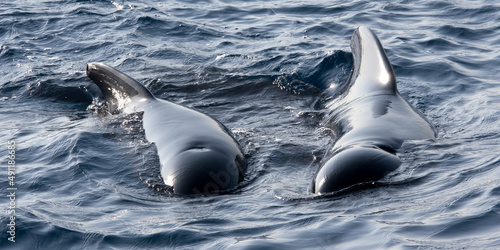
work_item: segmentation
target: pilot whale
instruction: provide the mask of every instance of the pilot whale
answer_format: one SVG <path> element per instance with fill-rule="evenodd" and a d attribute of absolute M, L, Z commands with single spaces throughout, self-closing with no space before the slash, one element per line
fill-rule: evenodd
<path fill-rule="evenodd" d="M 327 153 L 312 183 L 312 189 L 313 193 L 321 194 L 334 192 L 357 184 L 376 182 L 400 166 L 400 158 L 395 154 L 405 140 L 413 140 L 434 139 L 436 135 L 436 130 L 423 115 L 402 98 L 398 91 L 393 69 L 378 38 L 369 28 L 361 26 L 354 33 L 351 40 L 351 46 L 353 57 L 353 67 L 347 83 L 347 90 L 337 98 L 333 98 L 326 104 L 329 114 L 324 125 L 338 132 L 338 139 Z"/>
<path fill-rule="evenodd" d="M 231 190 L 235 188 L 243 178 L 247 163 L 239 145 L 226 127 L 216 120 L 209 116 L 189 108 L 156 98 L 140 83 L 121 72 L 102 63 L 88 63 L 86 69 L 87 76 L 99 87 L 104 96 L 105 105 L 112 112 L 143 112 L 143 123 L 146 139 L 156 145 L 161 167 L 160 171 L 164 182 L 173 194 L 201 194 Z"/>

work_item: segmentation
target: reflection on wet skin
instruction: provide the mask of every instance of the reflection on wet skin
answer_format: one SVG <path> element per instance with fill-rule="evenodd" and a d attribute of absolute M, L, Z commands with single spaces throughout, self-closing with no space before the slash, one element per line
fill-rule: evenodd
<path fill-rule="evenodd" d="M 403 99 L 398 92 L 393 70 L 378 39 L 372 31 L 365 27 L 360 27 L 354 33 L 351 43 L 354 61 L 353 68 L 348 82 L 349 88 L 344 96 L 332 100 L 326 106 L 331 108 L 327 126 L 342 132 L 332 148 L 328 153 L 313 182 L 313 192 L 320 194 L 335 192 L 357 184 L 372 183 L 381 179 L 388 173 L 396 169 L 400 164 L 400 160 L 395 154 L 404 140 L 417 139 L 430 139 L 435 138 L 435 131 L 432 125 Z"/>

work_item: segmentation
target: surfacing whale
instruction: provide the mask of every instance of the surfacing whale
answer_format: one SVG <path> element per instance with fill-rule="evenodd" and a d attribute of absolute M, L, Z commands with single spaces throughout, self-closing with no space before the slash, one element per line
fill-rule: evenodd
<path fill-rule="evenodd" d="M 380 42 L 374 33 L 366 27 L 361 26 L 354 33 L 351 40 L 351 47 L 353 55 L 353 66 L 348 83 L 348 90 L 339 97 L 331 100 L 327 105 L 330 113 L 326 125 L 339 132 L 339 137 L 332 148 L 327 153 L 325 159 L 315 177 L 312 188 L 313 193 L 321 194 L 334 192 L 357 184 L 377 181 L 399 167 L 401 159 L 395 154 L 405 140 L 435 139 L 436 133 L 435 129 L 421 114 L 402 98 L 397 89 L 395 76 L 391 65 Z"/>
<path fill-rule="evenodd" d="M 243 177 L 246 166 L 246 161 L 239 145 L 225 126 L 211 117 L 194 110 L 160 99 L 155 98 L 144 86 L 132 78 L 113 68 L 101 63 L 87 63 L 87 74 L 103 93 L 107 108 L 112 112 L 143 112 L 143 126 L 145 131 L 146 139 L 156 145 L 161 165 L 161 175 L 165 184 L 169 187 L 171 192 L 177 194 L 193 194 L 210 193 L 235 189 Z"/>

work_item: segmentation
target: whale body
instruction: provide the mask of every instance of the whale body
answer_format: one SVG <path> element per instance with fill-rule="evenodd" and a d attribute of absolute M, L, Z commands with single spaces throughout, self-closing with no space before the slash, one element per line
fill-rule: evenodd
<path fill-rule="evenodd" d="M 161 175 L 164 182 L 173 194 L 201 194 L 231 190 L 235 188 L 243 179 L 246 166 L 246 160 L 239 145 L 225 126 L 216 120 L 209 116 L 189 108 L 156 98 L 140 83 L 121 72 L 102 63 L 88 63 L 86 70 L 87 74 L 103 93 L 106 106 L 112 112 L 143 112 L 143 123 L 146 139 L 156 145 L 161 165 Z"/>
<path fill-rule="evenodd" d="M 353 55 L 353 67 L 347 83 L 347 89 L 340 97 L 330 100 L 326 106 L 329 111 L 326 126 L 338 131 L 339 136 L 333 147 L 328 151 L 313 181 L 312 192 L 318 194 L 331 193 L 357 184 L 377 181 L 399 167 L 401 159 L 395 154 L 405 140 L 435 139 L 436 131 L 423 115 L 402 98 L 398 91 L 393 69 L 378 38 L 369 28 L 361 26 L 354 33 L 351 40 L 351 47 Z"/>

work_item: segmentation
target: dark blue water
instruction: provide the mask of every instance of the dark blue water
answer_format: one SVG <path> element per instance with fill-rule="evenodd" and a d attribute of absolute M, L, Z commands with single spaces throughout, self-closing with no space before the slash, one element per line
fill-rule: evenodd
<path fill-rule="evenodd" d="M 0 249 L 103 249 L 200 248 L 312 248 L 361 249 L 385 248 L 400 249 L 469 249 L 500 248 L 500 14 L 500 5 L 495 1 L 394 1 L 390 3 L 375 1 L 210 1 L 118 1 L 47 0 L 43 1 L 0 1 L 0 8 L 0 175 L 1 197 Z M 342 85 L 349 75 L 352 62 L 349 44 L 353 30 L 361 25 L 371 27 L 379 37 L 395 70 L 401 94 L 436 126 L 439 137 L 434 141 L 409 141 L 398 153 L 403 162 L 400 168 L 379 183 L 377 187 L 332 197 L 313 197 L 308 188 L 323 155 L 335 139 L 321 124 L 325 120 L 323 107 L 326 97 L 321 92 L 331 84 Z M 113 66 L 142 82 L 157 96 L 210 114 L 230 128 L 249 156 L 249 168 L 241 187 L 231 194 L 191 198 L 171 197 L 159 188 L 159 163 L 154 146 L 145 140 L 140 114 L 124 115 L 106 115 L 100 110 L 97 89 L 85 74 L 85 63 L 99 60 Z M 10 187 L 8 178 L 8 157 L 15 156 L 15 180 Z M 8 241 L 9 236 L 10 210 L 15 210 L 15 242 Z M 15 188 L 15 207 L 10 208 L 9 188 Z M 8 152 L 9 141 L 15 142 L 15 152 Z"/>

